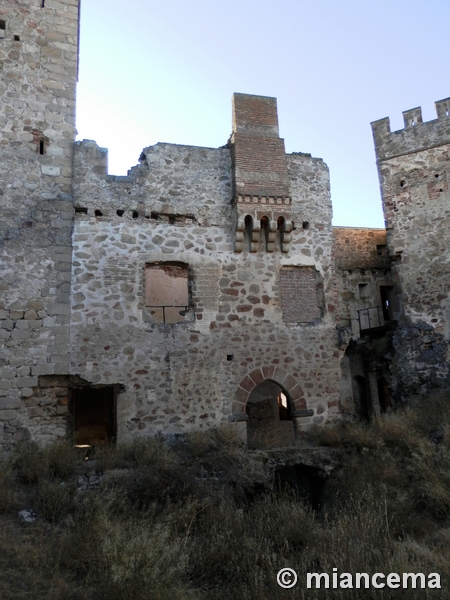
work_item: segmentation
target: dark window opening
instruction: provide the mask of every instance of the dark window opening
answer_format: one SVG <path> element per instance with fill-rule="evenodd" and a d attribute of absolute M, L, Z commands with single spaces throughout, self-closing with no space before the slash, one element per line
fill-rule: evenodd
<path fill-rule="evenodd" d="M 132 218 L 135 219 L 139 217 L 139 213 L 137 211 L 133 211 L 132 214 Z"/>
<path fill-rule="evenodd" d="M 14 41 L 20 41 L 20 36 L 18 35 L 14 35 Z"/>
<path fill-rule="evenodd" d="M 169 215 L 169 224 L 175 224 L 176 220 L 176 216 L 174 215 Z"/>
<path fill-rule="evenodd" d="M 302 227 L 304 230 L 308 230 L 309 229 L 309 225 L 310 225 L 308 221 L 303 221 L 302 226 Z"/>
<path fill-rule="evenodd" d="M 394 294 L 394 290 L 393 286 L 380 286 L 380 291 L 381 301 L 382 307 L 383 317 L 386 322 L 393 320 L 393 308 Z"/>
<path fill-rule="evenodd" d="M 369 287 L 367 283 L 360 283 L 362 284 L 358 284 L 359 293 L 359 297 L 361 298 L 365 298 L 369 296 Z"/>
<path fill-rule="evenodd" d="M 283 251 L 284 235 L 285 234 L 286 222 L 284 217 L 280 216 L 277 220 L 277 227 L 279 242 L 279 247 L 280 251 Z"/>
<path fill-rule="evenodd" d="M 39 143 L 39 153 L 40 155 L 44 155 L 45 153 L 45 144 L 44 140 L 40 140 Z"/>
<path fill-rule="evenodd" d="M 42 0 L 41 5 L 41 7 L 45 7 L 45 0 Z"/>
<path fill-rule="evenodd" d="M 405 180 L 401 180 L 400 183 L 400 187 L 404 187 L 406 183 L 406 182 Z"/>
<path fill-rule="evenodd" d="M 150 216 L 151 218 L 152 219 L 157 220 L 158 218 L 158 213 L 156 212 L 151 212 Z"/>
<path fill-rule="evenodd" d="M 252 248 L 253 228 L 253 218 L 249 215 L 248 214 L 245 218 L 245 225 L 244 244 L 244 248 L 251 252 Z"/>
<path fill-rule="evenodd" d="M 267 250 L 267 246 L 269 242 L 270 222 L 268 217 L 267 216 L 263 216 L 260 222 L 261 232 L 261 236 L 264 250 Z"/>
<path fill-rule="evenodd" d="M 232 361 L 234 357 L 234 355 L 232 354 L 228 354 L 227 357 L 227 361 Z"/>
<path fill-rule="evenodd" d="M 157 263 L 148 265 L 147 264 L 145 274 L 146 279 L 145 286 L 145 305 L 155 323 L 164 323 L 173 324 L 185 321 L 185 316 L 189 309 L 189 288 L 188 265 L 181 263 Z"/>
<path fill-rule="evenodd" d="M 109 443 L 115 439 L 116 425 L 116 420 L 115 391 L 113 387 L 107 387 L 103 388 L 86 388 L 72 390 L 73 435 L 73 441 L 75 446 L 83 447 Z"/>
<path fill-rule="evenodd" d="M 86 207 L 75 207 L 75 213 L 80 214 L 87 214 L 88 212 L 88 208 Z"/>
<path fill-rule="evenodd" d="M 377 251 L 377 255 L 382 256 L 386 256 L 387 254 L 387 245 L 377 245 L 376 247 Z"/>
<path fill-rule="evenodd" d="M 116 211 L 116 214 L 120 217 L 122 217 L 124 213 L 124 210 L 120 209 Z"/>
<path fill-rule="evenodd" d="M 439 178 L 439 174 L 435 174 L 435 178 L 438 179 Z"/>
<path fill-rule="evenodd" d="M 4 20 L 0 20 L 0 39 L 5 38 L 6 23 Z"/>
<path fill-rule="evenodd" d="M 104 215 L 103 214 L 101 210 L 97 209 L 95 209 L 94 213 L 96 217 L 100 217 Z"/>

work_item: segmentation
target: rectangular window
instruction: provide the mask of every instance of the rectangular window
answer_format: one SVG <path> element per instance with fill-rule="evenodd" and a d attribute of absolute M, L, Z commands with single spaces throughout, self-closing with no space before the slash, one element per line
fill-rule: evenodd
<path fill-rule="evenodd" d="M 145 302 L 147 309 L 156 323 L 170 323 L 172 324 L 185 321 L 185 315 L 189 307 L 188 265 L 180 263 L 155 263 L 146 266 L 146 279 Z"/>
<path fill-rule="evenodd" d="M 0 20 L 0 39 L 5 38 L 6 32 L 6 23 L 4 20 Z"/>

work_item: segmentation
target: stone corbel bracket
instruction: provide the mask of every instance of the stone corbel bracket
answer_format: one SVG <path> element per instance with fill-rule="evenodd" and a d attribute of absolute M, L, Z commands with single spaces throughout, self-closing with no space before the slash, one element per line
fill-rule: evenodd
<path fill-rule="evenodd" d="M 244 250 L 246 233 L 252 239 L 247 242 L 249 252 L 257 252 L 261 247 L 260 242 L 265 238 L 265 251 L 272 253 L 278 246 L 283 253 L 289 252 L 289 244 L 292 238 L 292 223 L 290 211 L 291 207 L 291 198 L 287 197 L 243 195 L 239 194 L 234 199 L 233 203 L 236 211 L 235 252 L 239 253 Z M 268 220 L 265 228 L 261 228 L 261 221 L 264 217 Z M 279 240 L 277 244 L 277 236 L 279 236 Z"/>

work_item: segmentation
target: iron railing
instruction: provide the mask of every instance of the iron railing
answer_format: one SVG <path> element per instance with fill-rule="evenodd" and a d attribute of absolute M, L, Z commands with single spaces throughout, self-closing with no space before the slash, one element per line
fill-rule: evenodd
<path fill-rule="evenodd" d="M 177 309 L 175 308 L 183 309 L 188 312 L 188 306 L 180 305 L 154 305 L 152 306 L 147 306 L 148 309 L 162 309 L 162 316 L 163 318 L 162 323 L 166 323 L 166 309 L 171 308 Z"/>
<path fill-rule="evenodd" d="M 391 320 L 385 316 L 382 306 L 374 306 L 372 307 L 364 308 L 357 311 L 358 315 L 358 319 L 360 331 L 381 327 Z"/>

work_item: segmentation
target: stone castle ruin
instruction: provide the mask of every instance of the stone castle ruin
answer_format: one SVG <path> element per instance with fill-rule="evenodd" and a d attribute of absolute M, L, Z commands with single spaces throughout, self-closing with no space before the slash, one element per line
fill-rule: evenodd
<path fill-rule="evenodd" d="M 231 137 L 226 145 L 218 149 L 159 143 L 143 150 L 138 163 L 125 177 L 107 175 L 107 152 L 92 141 L 75 142 L 75 89 L 77 77 L 79 0 L 10 0 L 0 6 L 0 198 L 2 217 L 0 223 L 0 446 L 7 452 L 20 440 L 49 441 L 66 437 L 81 445 L 216 427 L 233 427 L 251 448 L 290 445 L 305 427 L 344 417 L 370 418 L 414 396 L 447 384 L 449 377 L 450 296 L 449 232 L 450 98 L 436 103 L 437 119 L 423 124 L 420 109 L 405 112 L 405 129 L 391 133 L 388 118 L 372 123 L 387 230 L 333 227 L 328 168 L 322 160 L 300 152 L 287 155 L 279 135 L 276 99 L 235 93 Z"/>

